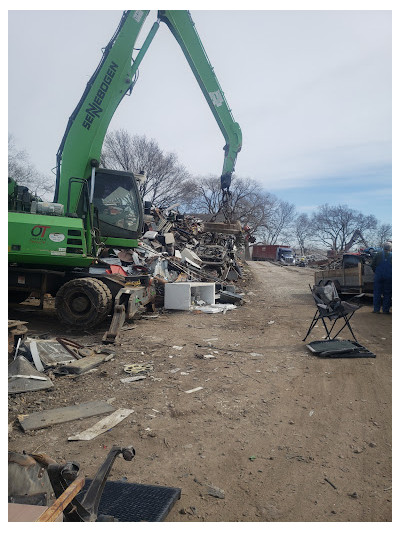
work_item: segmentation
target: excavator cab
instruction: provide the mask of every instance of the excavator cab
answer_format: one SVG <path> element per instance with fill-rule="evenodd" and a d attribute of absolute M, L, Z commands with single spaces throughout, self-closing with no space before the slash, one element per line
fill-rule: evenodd
<path fill-rule="evenodd" d="M 97 169 L 95 173 L 95 179 L 93 199 L 94 213 L 94 217 L 95 223 L 98 227 L 102 239 L 109 245 L 113 244 L 113 239 L 129 239 L 132 246 L 132 239 L 138 239 L 141 233 L 143 224 L 143 211 L 142 204 L 136 180 L 133 173 L 104 169 Z M 118 246 L 122 241 L 118 240 Z"/>

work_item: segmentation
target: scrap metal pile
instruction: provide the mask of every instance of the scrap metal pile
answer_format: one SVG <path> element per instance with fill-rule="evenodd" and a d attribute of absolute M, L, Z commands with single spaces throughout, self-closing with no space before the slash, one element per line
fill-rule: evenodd
<path fill-rule="evenodd" d="M 100 256 L 98 264 L 90 270 L 97 273 L 101 270 L 126 276 L 141 273 L 150 274 L 156 282 L 162 292 L 162 284 L 179 281 L 199 281 L 220 283 L 235 281 L 242 277 L 242 270 L 237 257 L 237 250 L 242 234 L 240 223 L 233 224 L 215 223 L 204 221 L 195 215 L 182 215 L 173 210 L 163 210 L 153 206 L 145 215 L 145 231 L 137 248 L 129 250 L 122 250 L 111 248 L 105 249 Z"/>

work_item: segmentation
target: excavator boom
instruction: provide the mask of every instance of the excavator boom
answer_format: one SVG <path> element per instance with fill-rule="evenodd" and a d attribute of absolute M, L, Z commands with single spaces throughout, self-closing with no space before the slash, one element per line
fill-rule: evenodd
<path fill-rule="evenodd" d="M 69 196 L 70 212 L 76 212 L 77 205 L 80 197 L 81 187 L 76 183 L 68 194 L 70 177 L 87 178 L 91 176 L 91 160 L 100 161 L 101 150 L 106 132 L 113 115 L 122 99 L 132 86 L 132 81 L 138 66 L 131 60 L 136 40 L 149 12 L 141 10 L 135 11 L 125 11 L 114 34 L 104 50 L 101 61 L 91 77 L 81 98 L 70 118 L 57 154 L 57 175 L 54 201 L 67 205 Z"/>
<path fill-rule="evenodd" d="M 179 44 L 214 116 L 224 136 L 226 144 L 224 148 L 225 154 L 221 178 L 221 190 L 229 189 L 232 174 L 234 170 L 237 156 L 242 146 L 242 133 L 239 125 L 234 119 L 230 108 L 200 39 L 189 11 L 183 10 L 174 11 L 166 10 L 158 10 L 158 17 L 167 25 Z"/>

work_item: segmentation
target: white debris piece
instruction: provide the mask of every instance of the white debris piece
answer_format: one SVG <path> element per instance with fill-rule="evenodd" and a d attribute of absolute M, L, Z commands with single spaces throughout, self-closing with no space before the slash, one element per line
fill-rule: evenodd
<path fill-rule="evenodd" d="M 158 233 L 157 231 L 146 231 L 142 238 L 146 239 L 153 240 L 155 239 Z"/>
<path fill-rule="evenodd" d="M 198 387 L 193 389 L 185 391 L 184 392 L 188 394 L 195 392 L 196 392 L 203 389 L 203 387 Z"/>
<path fill-rule="evenodd" d="M 68 437 L 68 441 L 91 440 L 101 434 L 107 431 L 116 425 L 129 415 L 135 411 L 128 409 L 118 409 L 117 411 L 99 421 L 91 427 L 80 433 L 74 436 Z"/>
<path fill-rule="evenodd" d="M 213 314 L 221 312 L 225 314 L 227 310 L 232 310 L 237 308 L 237 306 L 233 304 L 210 304 L 212 305 L 202 306 L 191 306 L 191 311 L 195 310 L 195 311 L 199 310 L 205 313 Z"/>
<path fill-rule="evenodd" d="M 140 375 L 138 376 L 134 376 L 125 378 L 121 378 L 120 381 L 123 383 L 130 383 L 136 381 L 142 380 L 146 378 L 146 376 Z"/>

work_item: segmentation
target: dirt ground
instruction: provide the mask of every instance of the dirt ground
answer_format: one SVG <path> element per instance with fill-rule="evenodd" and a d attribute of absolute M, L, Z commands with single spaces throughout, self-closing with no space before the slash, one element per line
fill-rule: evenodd
<path fill-rule="evenodd" d="M 392 494 L 391 463 L 391 316 L 373 314 L 370 300 L 353 316 L 352 323 L 357 340 L 375 354 L 377 358 L 325 359 L 313 356 L 302 341 L 315 310 L 308 284 L 313 282 L 313 269 L 282 266 L 251 261 L 245 266 L 246 280 L 242 283 L 246 301 L 244 305 L 223 315 L 185 312 L 162 312 L 159 317 L 137 320 L 132 328 L 123 332 L 120 344 L 115 346 L 115 357 L 93 372 L 76 377 L 56 377 L 54 389 L 9 397 L 9 450 L 45 452 L 60 462 L 68 460 L 79 461 L 83 474 L 92 477 L 114 443 L 121 446 L 133 445 L 137 453 L 131 464 L 117 458 L 109 479 L 182 488 L 182 495 L 167 517 L 166 522 L 347 522 L 391 521 Z M 133 413 L 110 431 L 88 442 L 69 442 L 67 438 L 91 426 L 104 416 L 93 417 L 26 433 L 18 426 L 17 415 L 94 400 L 110 400 L 115 408 L 133 408 Z M 58 324 L 51 309 L 32 313 L 26 304 L 10 308 L 10 318 L 27 320 L 30 332 L 64 336 L 85 344 L 99 343 L 107 325 L 88 333 L 67 331 Z M 122 384 L 124 364 L 152 363 L 154 369 L 144 380 Z M 324 332 L 319 325 L 306 341 L 322 340 Z M 224 491 L 209 495 L 209 485 Z M 189 394 L 184 392 L 197 387 L 203 389 Z M 216 357 L 202 359 L 209 354 Z"/>

